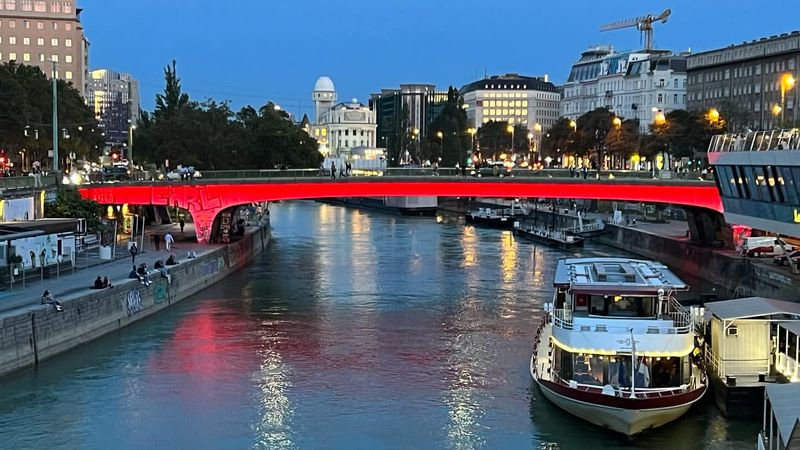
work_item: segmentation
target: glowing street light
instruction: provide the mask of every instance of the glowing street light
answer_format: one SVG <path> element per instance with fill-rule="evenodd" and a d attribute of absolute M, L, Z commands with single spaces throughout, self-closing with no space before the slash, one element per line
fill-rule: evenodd
<path fill-rule="evenodd" d="M 718 123 L 720 119 L 720 115 L 719 111 L 715 108 L 710 108 L 706 116 L 709 123 L 714 124 Z"/>
<path fill-rule="evenodd" d="M 569 122 L 569 126 L 574 130 L 572 131 L 577 131 L 577 122 L 575 120 L 571 120 Z"/>
<path fill-rule="evenodd" d="M 654 121 L 656 125 L 662 125 L 666 123 L 666 118 L 664 113 L 660 111 L 654 116 Z"/>
<path fill-rule="evenodd" d="M 784 119 L 785 113 L 784 113 L 786 105 L 785 102 L 786 92 L 794 87 L 796 80 L 793 75 L 789 73 L 786 73 L 781 76 L 779 81 L 781 92 L 781 108 L 780 112 L 781 118 L 781 126 L 783 126 Z"/>
<path fill-rule="evenodd" d="M 612 123 L 615 127 L 619 128 L 622 124 L 622 120 L 618 117 L 614 117 L 612 121 Z"/>
<path fill-rule="evenodd" d="M 772 107 L 771 111 L 774 116 L 782 115 L 781 114 L 783 110 L 783 109 L 780 105 L 776 104 Z"/>
<path fill-rule="evenodd" d="M 477 131 L 477 129 L 471 127 L 467 129 L 467 133 L 470 134 L 471 138 L 471 141 L 470 154 L 474 152 L 474 137 Z"/>

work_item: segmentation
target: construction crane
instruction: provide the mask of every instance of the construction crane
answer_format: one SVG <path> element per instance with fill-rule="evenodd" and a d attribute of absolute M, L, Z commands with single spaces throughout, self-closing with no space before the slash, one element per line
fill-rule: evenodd
<path fill-rule="evenodd" d="M 654 35 L 653 24 L 657 22 L 666 23 L 671 13 L 671 9 L 667 9 L 658 16 L 652 15 L 647 15 L 611 23 L 601 26 L 600 31 L 609 31 L 633 27 L 637 27 L 643 35 L 645 51 L 649 51 L 653 50 Z"/>

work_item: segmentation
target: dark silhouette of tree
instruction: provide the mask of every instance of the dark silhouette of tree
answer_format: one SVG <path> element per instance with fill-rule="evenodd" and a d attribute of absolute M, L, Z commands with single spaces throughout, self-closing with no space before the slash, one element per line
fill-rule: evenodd
<path fill-rule="evenodd" d="M 166 83 L 164 94 L 157 94 L 156 99 L 156 104 L 155 113 L 156 117 L 170 117 L 174 115 L 189 103 L 189 98 L 188 94 L 183 93 L 176 69 L 176 60 L 173 60 L 171 67 L 169 65 L 165 67 L 164 71 Z"/>

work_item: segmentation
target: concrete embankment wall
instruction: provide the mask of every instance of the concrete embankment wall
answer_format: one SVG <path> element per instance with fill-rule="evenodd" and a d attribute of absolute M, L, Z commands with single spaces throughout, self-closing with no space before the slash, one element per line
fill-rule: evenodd
<path fill-rule="evenodd" d="M 607 225 L 608 234 L 594 239 L 601 243 L 665 263 L 691 284 L 695 284 L 699 281 L 716 285 L 719 299 L 747 296 L 765 296 L 790 301 L 800 301 L 800 290 L 798 286 L 798 277 L 789 273 L 787 269 L 771 265 L 771 260 L 755 260 L 717 251 L 712 248 L 697 246 L 687 241 L 679 240 L 653 234 L 632 228 Z"/>
<path fill-rule="evenodd" d="M 48 305 L 26 309 L 15 315 L 9 315 L 0 320 L 0 376 L 36 365 L 41 361 L 69 350 L 149 316 L 204 289 L 247 265 L 268 245 L 270 237 L 269 227 L 265 226 L 247 234 L 238 242 L 216 249 L 211 252 L 169 268 L 171 284 L 157 272 L 149 277 L 152 282 L 151 286 L 144 286 L 136 280 L 125 280 L 116 284 L 114 288 L 98 291 L 92 291 L 81 297 L 63 301 L 64 311 L 58 312 Z"/>

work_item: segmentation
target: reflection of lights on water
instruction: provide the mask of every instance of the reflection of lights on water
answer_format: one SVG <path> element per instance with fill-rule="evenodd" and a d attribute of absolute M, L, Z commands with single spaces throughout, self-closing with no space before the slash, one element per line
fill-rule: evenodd
<path fill-rule="evenodd" d="M 464 267 L 472 267 L 476 265 L 477 261 L 477 246 L 478 242 L 475 228 L 471 226 L 466 226 L 463 233 L 462 240 L 464 259 Z"/>
<path fill-rule="evenodd" d="M 279 354 L 273 350 L 266 350 L 262 364 L 255 380 L 261 391 L 261 395 L 258 405 L 261 417 L 259 422 L 253 425 L 258 443 L 257 447 L 280 449 L 297 448 L 292 441 L 291 420 L 294 413 L 286 392 L 290 385 L 288 378 L 288 368 L 283 362 Z"/>
<path fill-rule="evenodd" d="M 441 215 L 436 215 L 436 222 L 440 224 L 444 222 L 444 217 Z"/>
<path fill-rule="evenodd" d="M 517 242 L 513 237 L 511 231 L 503 231 L 501 238 L 501 262 L 503 281 L 508 282 L 514 281 L 516 276 L 517 258 Z"/>

